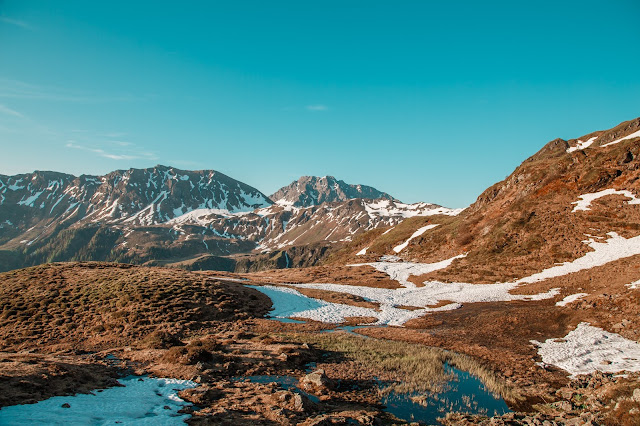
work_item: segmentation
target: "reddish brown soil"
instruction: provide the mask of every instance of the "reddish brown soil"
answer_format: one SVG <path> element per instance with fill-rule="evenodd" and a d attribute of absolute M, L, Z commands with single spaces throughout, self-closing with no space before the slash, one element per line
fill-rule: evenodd
<path fill-rule="evenodd" d="M 401 287 L 398 282 L 390 279 L 387 274 L 374 270 L 368 266 L 360 266 L 356 267 L 344 266 L 320 266 L 318 267 L 283 269 L 259 272 L 242 275 L 254 282 L 269 283 L 335 283 L 347 285 L 366 286 L 381 288 L 388 288 L 392 289 Z"/>

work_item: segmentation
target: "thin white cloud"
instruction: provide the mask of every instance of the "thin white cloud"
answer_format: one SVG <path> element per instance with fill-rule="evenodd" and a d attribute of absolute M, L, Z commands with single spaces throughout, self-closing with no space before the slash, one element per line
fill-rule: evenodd
<path fill-rule="evenodd" d="M 68 148 L 71 148 L 85 151 L 90 152 L 97 154 L 102 157 L 115 160 L 131 160 L 140 158 L 132 155 L 119 154 L 115 154 L 107 152 L 105 150 L 98 148 L 93 148 L 77 144 L 74 140 L 70 140 L 64 145 Z"/>
<path fill-rule="evenodd" d="M 24 118 L 24 115 L 19 112 L 8 107 L 4 105 L 0 104 L 0 113 L 13 116 L 15 117 Z"/>
<path fill-rule="evenodd" d="M 36 85 L 17 80 L 0 77 L 0 98 L 27 99 L 88 103 L 123 102 L 130 102 L 144 100 L 144 98 L 128 94 L 103 96 L 99 94 L 74 91 L 68 89 L 57 87 Z"/>
<path fill-rule="evenodd" d="M 10 18 L 4 16 L 0 16 L 0 22 L 1 22 L 15 26 L 32 31 L 36 29 L 30 24 L 24 21 Z"/>
<path fill-rule="evenodd" d="M 312 111 L 326 111 L 329 109 L 328 106 L 321 104 L 315 104 L 313 105 L 307 105 L 306 108 L 307 110 Z"/>

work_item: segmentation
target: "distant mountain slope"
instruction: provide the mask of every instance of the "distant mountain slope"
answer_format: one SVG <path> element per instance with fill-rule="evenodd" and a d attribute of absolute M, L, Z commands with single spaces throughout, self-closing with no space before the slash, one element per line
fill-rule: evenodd
<path fill-rule="evenodd" d="M 273 204 L 266 196 L 256 189 L 213 170 L 185 171 L 160 165 L 153 168 L 143 169 L 117 170 L 104 176 L 74 176 L 53 172 L 37 172 L 13 176 L 0 176 L 0 217 L 17 228 L 34 226 L 41 220 L 73 219 L 82 222 L 126 223 L 144 225 L 151 225 L 165 222 L 175 217 L 196 209 L 214 209 L 230 212 L 250 211 Z"/>
<path fill-rule="evenodd" d="M 501 282 L 530 275 L 555 264 L 574 260 L 593 250 L 584 242 L 590 240 L 604 244 L 615 233 L 626 240 L 640 234 L 640 198 L 640 118 L 619 124 L 610 130 L 594 132 L 580 138 L 568 140 L 557 139 L 548 143 L 537 153 L 525 161 L 506 179 L 486 189 L 473 204 L 458 216 L 429 221 L 439 226 L 425 228 L 427 220 L 406 222 L 382 236 L 378 231 L 360 236 L 333 259 L 339 263 L 360 262 L 386 255 L 399 255 L 405 259 L 432 262 L 467 253 L 466 257 L 457 261 L 449 268 L 433 274 L 430 278 L 464 282 Z"/>
<path fill-rule="evenodd" d="M 331 176 L 318 177 L 312 176 L 304 176 L 282 188 L 269 197 L 277 204 L 299 207 L 308 207 L 317 205 L 327 202 L 342 202 L 347 200 L 360 198 L 365 199 L 380 199 L 395 200 L 392 196 L 369 186 L 348 184 Z"/>
<path fill-rule="evenodd" d="M 0 176 L 0 271 L 54 261 L 111 261 L 137 263 L 170 264 L 191 268 L 206 267 L 234 269 L 236 255 L 274 251 L 268 258 L 277 258 L 287 250 L 286 261 L 276 264 L 283 267 L 299 264 L 311 265 L 334 248 L 367 230 L 398 224 L 408 217 L 438 214 L 453 214 L 457 212 L 433 204 L 423 203 L 408 205 L 395 201 L 388 195 L 366 186 L 345 184 L 332 178 L 315 179 L 316 187 L 332 186 L 323 192 L 298 194 L 311 206 L 296 208 L 294 201 L 275 204 L 257 189 L 212 170 L 186 171 L 164 166 L 146 169 L 118 170 L 103 176 L 75 176 L 53 172 L 36 172 L 14 176 Z M 243 260 L 244 268 L 256 262 Z M 380 197 L 376 199 L 366 199 L 361 197 Z M 289 258 L 295 254 L 299 259 Z"/>

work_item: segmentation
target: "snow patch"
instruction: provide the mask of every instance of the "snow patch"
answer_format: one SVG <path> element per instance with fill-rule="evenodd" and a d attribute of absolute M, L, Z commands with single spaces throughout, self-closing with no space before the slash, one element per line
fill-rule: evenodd
<path fill-rule="evenodd" d="M 633 138 L 640 137 L 640 130 L 637 131 L 629 135 L 619 139 L 613 141 L 601 146 L 602 147 L 604 147 L 616 144 L 625 140 L 631 139 Z"/>
<path fill-rule="evenodd" d="M 600 198 L 611 195 L 622 195 L 631 199 L 627 204 L 632 205 L 640 204 L 640 199 L 636 198 L 634 194 L 627 190 L 617 190 L 610 188 L 595 193 L 591 193 L 580 195 L 578 201 L 572 202 L 572 204 L 577 204 L 571 212 L 581 211 L 585 211 L 590 210 L 590 206 L 593 201 Z"/>
<path fill-rule="evenodd" d="M 270 286 L 247 286 L 262 292 L 272 300 L 274 308 L 270 315 L 277 318 L 303 318 L 330 323 L 343 323 L 346 318 L 355 316 L 374 317 L 378 319 L 375 325 L 391 325 L 400 326 L 410 319 L 418 318 L 428 312 L 456 309 L 459 305 L 453 304 L 438 308 L 413 310 L 401 309 L 389 304 L 382 305 L 379 311 L 375 309 L 328 302 L 318 299 L 307 297 L 293 288 Z"/>
<path fill-rule="evenodd" d="M 413 288 L 417 287 L 413 283 L 408 281 L 408 278 L 412 275 L 418 276 L 448 267 L 456 259 L 464 258 L 467 254 L 462 254 L 439 262 L 427 264 L 423 263 L 403 262 L 389 262 L 387 261 L 348 265 L 351 266 L 371 266 L 380 271 L 385 273 L 390 276 L 390 278 L 397 281 L 403 286 L 407 288 Z"/>
<path fill-rule="evenodd" d="M 640 287 L 640 280 L 633 282 L 629 284 L 627 284 L 625 285 L 631 289 L 639 289 Z"/>
<path fill-rule="evenodd" d="M 356 256 L 366 255 L 367 251 L 369 247 L 366 247 L 364 248 L 357 253 L 356 252 Z"/>
<path fill-rule="evenodd" d="M 556 302 L 556 306 L 565 306 L 577 300 L 586 296 L 588 296 L 588 294 L 584 293 L 576 293 L 578 294 L 574 294 L 567 296 L 561 301 Z"/>
<path fill-rule="evenodd" d="M 597 138 L 597 136 L 589 139 L 590 140 L 584 141 L 578 140 L 575 147 L 569 147 L 565 152 L 570 153 L 578 150 L 582 150 L 587 148 L 593 144 Z"/>
<path fill-rule="evenodd" d="M 421 235 L 428 230 L 432 229 L 438 226 L 438 224 L 430 224 L 420 228 L 416 231 L 403 243 L 393 248 L 394 252 L 398 253 L 407 247 L 410 241 L 417 237 Z"/>
<path fill-rule="evenodd" d="M 625 239 L 614 232 L 607 233 L 610 237 L 604 242 L 599 242 L 591 238 L 583 243 L 588 244 L 594 251 L 586 253 L 583 257 L 549 268 L 525 278 L 518 280 L 517 283 L 532 283 L 542 281 L 551 278 L 557 277 L 603 265 L 607 263 L 628 257 L 640 254 L 640 236 Z"/>
<path fill-rule="evenodd" d="M 539 346 L 538 352 L 542 359 L 543 363 L 554 365 L 565 370 L 575 377 L 581 374 L 588 374 L 598 371 L 613 373 L 621 371 L 640 372 L 640 344 L 621 336 L 590 325 L 589 323 L 584 322 L 579 324 L 577 328 L 569 333 L 563 339 L 548 339 L 543 343 L 533 341 L 531 342 Z"/>

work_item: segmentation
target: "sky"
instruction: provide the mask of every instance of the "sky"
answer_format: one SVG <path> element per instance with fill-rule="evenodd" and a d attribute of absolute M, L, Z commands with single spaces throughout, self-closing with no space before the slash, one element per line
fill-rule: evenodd
<path fill-rule="evenodd" d="M 0 0 L 0 174 L 8 175 L 51 169 L 74 174 L 102 174 L 118 169 L 151 167 L 160 164 L 186 169 L 214 169 L 253 186 L 268 195 L 303 175 L 334 176 L 347 182 L 371 185 L 406 202 L 428 201 L 451 207 L 467 207 L 487 187 L 509 175 L 519 164 L 553 138 L 575 138 L 640 116 L 640 24 L 640 4 L 637 0 L 581 1 L 396 1 L 358 0 L 232 1 Z"/>

